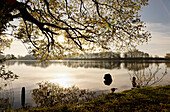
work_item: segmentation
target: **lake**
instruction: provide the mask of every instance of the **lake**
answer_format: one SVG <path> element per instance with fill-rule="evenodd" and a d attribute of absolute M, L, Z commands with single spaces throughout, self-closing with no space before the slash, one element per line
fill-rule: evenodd
<path fill-rule="evenodd" d="M 1 104 L 0 108 L 2 109 L 2 106 L 6 106 L 7 109 L 10 104 L 14 110 L 15 109 L 21 108 L 21 90 L 24 86 L 26 90 L 26 97 L 25 104 L 30 105 L 37 106 L 32 99 L 32 90 L 38 88 L 37 83 L 44 81 L 48 81 L 50 82 L 57 83 L 61 86 L 66 87 L 66 88 L 74 85 L 82 89 L 89 89 L 90 91 L 94 91 L 98 94 L 102 94 L 104 92 L 109 92 L 111 88 L 115 87 L 119 89 L 114 92 L 120 92 L 124 90 L 132 88 L 132 78 L 134 75 L 137 79 L 139 85 L 142 86 L 150 85 L 154 86 L 159 85 L 165 85 L 170 84 L 170 62 L 142 62 L 130 62 L 132 61 L 127 62 L 104 60 L 65 60 L 61 61 L 52 61 L 48 63 L 36 63 L 36 61 L 9 61 L 5 62 L 0 66 L 5 65 L 5 70 L 7 71 L 9 70 L 18 75 L 18 80 L 13 77 L 8 77 L 4 78 L 1 74 L 0 81 L 0 104 Z M 111 84 L 106 85 L 104 82 L 104 77 L 106 73 L 110 73 L 112 80 Z M 2 99 L 9 99 L 8 103 L 4 104 L 5 100 Z"/>

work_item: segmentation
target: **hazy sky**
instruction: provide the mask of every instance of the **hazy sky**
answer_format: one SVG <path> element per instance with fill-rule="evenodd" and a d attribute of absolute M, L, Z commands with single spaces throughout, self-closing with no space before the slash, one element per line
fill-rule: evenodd
<path fill-rule="evenodd" d="M 143 7 L 143 11 L 141 12 L 142 20 L 146 22 L 147 28 L 147 30 L 151 33 L 152 37 L 151 41 L 147 44 L 145 44 L 141 46 L 137 47 L 141 50 L 145 52 L 147 52 L 153 56 L 157 55 L 161 56 L 165 56 L 168 51 L 170 54 L 170 0 L 150 0 L 149 5 L 145 7 Z"/>
<path fill-rule="evenodd" d="M 142 45 L 138 46 L 139 50 L 146 52 L 153 56 L 157 55 L 160 56 L 164 56 L 167 54 L 165 53 L 170 53 L 170 0 L 150 0 L 149 5 L 145 7 L 143 7 L 143 11 L 140 13 L 142 17 L 141 19 L 145 22 L 146 22 L 147 28 L 147 30 L 151 33 L 152 37 L 151 41 L 147 44 Z M 15 55 L 23 55 L 27 54 L 27 50 L 25 48 L 23 44 L 18 41 L 16 41 L 12 44 L 11 49 L 6 49 L 5 53 L 12 53 Z"/>

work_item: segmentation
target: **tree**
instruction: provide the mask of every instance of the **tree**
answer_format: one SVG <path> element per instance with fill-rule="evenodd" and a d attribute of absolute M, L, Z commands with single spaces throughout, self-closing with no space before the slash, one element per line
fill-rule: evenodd
<path fill-rule="evenodd" d="M 6 31 L 10 28 L 12 28 L 10 35 L 21 40 L 35 56 L 41 56 L 42 59 L 52 58 L 54 56 L 60 58 L 67 53 L 79 53 L 80 51 L 84 51 L 100 49 L 104 49 L 108 50 L 112 48 L 121 49 L 131 49 L 140 43 L 147 42 L 151 36 L 149 32 L 142 30 L 145 28 L 145 24 L 140 20 L 140 16 L 138 13 L 142 7 L 148 5 L 148 0 L 21 0 L 20 2 L 15 0 L 1 0 L 0 5 L 1 9 L 0 10 L 0 36 L 1 43 L 7 42 L 3 46 L 9 47 L 10 42 L 11 40 L 4 41 L 4 35 L 7 35 Z M 20 25 L 18 27 L 10 22 L 16 19 L 19 21 Z"/>
<path fill-rule="evenodd" d="M 165 70 L 162 74 L 162 75 L 159 74 L 158 76 L 157 74 L 161 68 L 160 69 L 159 65 L 156 65 L 156 69 L 154 70 L 152 67 L 146 68 L 143 67 L 142 70 L 136 71 L 133 72 L 135 73 L 129 74 L 133 80 L 133 82 L 133 83 L 137 83 L 135 85 L 139 87 L 142 87 L 151 86 L 161 82 L 163 78 L 167 73 L 167 68 L 165 68 Z M 135 77 L 135 79 L 132 78 Z M 135 81 L 136 79 L 136 82 L 134 82 Z"/>

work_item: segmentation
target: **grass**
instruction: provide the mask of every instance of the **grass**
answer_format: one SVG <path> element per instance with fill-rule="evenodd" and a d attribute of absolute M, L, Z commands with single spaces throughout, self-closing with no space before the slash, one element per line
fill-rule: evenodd
<path fill-rule="evenodd" d="M 170 85 L 167 85 L 165 86 L 149 87 L 137 88 L 129 90 L 126 90 L 120 93 L 111 93 L 107 94 L 88 102 L 86 102 L 82 104 L 74 104 L 62 105 L 58 105 L 51 107 L 41 108 L 37 108 L 26 110 L 24 111 L 33 112 L 169 112 L 170 110 Z"/>

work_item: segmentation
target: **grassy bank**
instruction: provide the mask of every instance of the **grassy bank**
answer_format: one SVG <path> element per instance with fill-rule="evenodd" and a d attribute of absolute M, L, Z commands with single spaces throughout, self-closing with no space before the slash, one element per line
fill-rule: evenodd
<path fill-rule="evenodd" d="M 53 107 L 43 108 L 38 108 L 29 110 L 29 111 L 36 112 L 56 112 L 61 111 L 61 112 L 65 111 L 70 112 L 115 112 L 130 112 L 134 111 L 141 112 L 147 111 L 154 112 L 169 112 L 170 110 L 170 85 L 165 86 L 149 87 L 137 88 L 133 89 L 124 91 L 120 93 L 110 93 L 101 97 L 98 98 L 92 101 L 84 103 L 84 104 L 64 105 L 57 105 Z"/>

